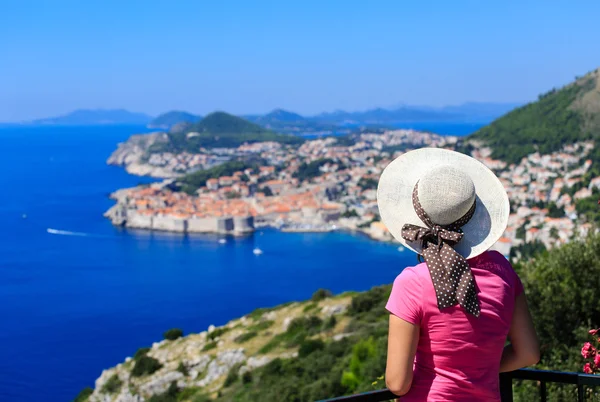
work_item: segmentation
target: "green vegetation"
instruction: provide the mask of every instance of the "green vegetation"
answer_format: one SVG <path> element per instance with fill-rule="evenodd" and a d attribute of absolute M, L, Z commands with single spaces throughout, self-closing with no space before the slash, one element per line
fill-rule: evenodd
<path fill-rule="evenodd" d="M 536 240 L 533 242 L 524 243 L 518 246 L 512 247 L 510 251 L 510 259 L 513 260 L 516 258 L 521 259 L 527 259 L 532 257 L 546 250 L 545 244 L 538 240 Z"/>
<path fill-rule="evenodd" d="M 239 343 L 243 343 L 257 336 L 258 335 L 256 331 L 250 331 L 238 336 L 234 339 L 234 342 Z"/>
<path fill-rule="evenodd" d="M 137 350 L 133 358 L 135 360 L 137 360 L 143 356 L 147 355 L 148 353 L 151 349 L 147 347 L 143 348 L 141 348 Z"/>
<path fill-rule="evenodd" d="M 89 387 L 83 388 L 73 401 L 74 402 L 84 402 L 88 400 L 89 396 L 93 393 L 93 389 Z"/>
<path fill-rule="evenodd" d="M 298 317 L 291 321 L 286 331 L 273 337 L 266 345 L 262 347 L 259 353 L 267 353 L 281 346 L 288 348 L 294 347 L 299 345 L 308 337 L 319 333 L 324 329 L 323 320 L 318 317 L 313 315 L 314 316 Z"/>
<path fill-rule="evenodd" d="M 274 195 L 270 187 L 266 186 L 265 186 L 260 190 L 265 196 L 269 197 Z"/>
<path fill-rule="evenodd" d="M 596 76 L 590 74 L 559 90 L 553 90 L 539 97 L 539 100 L 514 110 L 473 134 L 471 138 L 485 141 L 493 150 L 492 157 L 504 160 L 510 163 L 516 163 L 528 154 L 538 151 L 543 154 L 559 150 L 563 145 L 574 142 L 598 137 L 600 126 L 600 109 L 599 94 L 596 88 Z"/>
<path fill-rule="evenodd" d="M 179 365 L 178 366 L 177 371 L 178 371 L 183 374 L 183 375 L 187 377 L 189 374 L 189 372 L 186 366 L 180 361 Z"/>
<path fill-rule="evenodd" d="M 208 351 L 212 349 L 216 348 L 217 344 L 217 343 L 213 341 L 211 342 L 206 343 L 202 349 L 202 351 Z"/>
<path fill-rule="evenodd" d="M 169 133 L 169 141 L 164 143 L 156 143 L 148 151 L 152 153 L 163 152 L 179 153 L 183 152 L 198 153 L 200 148 L 225 147 L 236 147 L 245 143 L 268 141 L 273 141 L 286 144 L 299 144 L 304 141 L 299 137 L 276 133 L 239 117 L 222 112 L 215 112 L 208 115 L 198 122 L 191 125 L 183 132 Z M 187 133 L 194 133 L 192 136 Z"/>
<path fill-rule="evenodd" d="M 303 312 L 305 313 L 315 309 L 319 306 L 318 305 L 317 303 L 309 303 L 303 308 Z"/>
<path fill-rule="evenodd" d="M 378 182 L 375 178 L 369 177 L 361 177 L 358 182 L 357 185 L 363 190 L 373 189 L 377 189 Z"/>
<path fill-rule="evenodd" d="M 239 370 L 242 364 L 238 363 L 233 366 L 229 371 L 227 376 L 224 382 L 224 387 L 228 387 L 239 380 Z"/>
<path fill-rule="evenodd" d="M 600 306 L 598 302 L 600 295 L 600 235 L 590 234 L 587 238 L 580 241 L 574 241 L 563 246 L 539 254 L 525 262 L 515 265 L 526 290 L 528 301 L 540 341 L 542 358 L 537 368 L 569 371 L 580 371 L 582 363 L 580 349 L 589 329 L 598 327 L 600 323 Z M 548 384 L 549 401 L 576 400 L 576 389 L 572 386 L 559 386 Z M 524 381 L 517 389 L 518 400 L 523 401 L 534 400 L 533 395 L 538 395 L 536 384 Z"/>
<path fill-rule="evenodd" d="M 251 371 L 246 371 L 242 376 L 242 383 L 244 384 L 248 384 L 252 382 L 253 380 L 253 376 Z"/>
<path fill-rule="evenodd" d="M 318 289 L 318 290 L 314 292 L 311 298 L 311 301 L 316 302 L 323 300 L 332 296 L 332 292 L 330 290 L 326 289 Z"/>
<path fill-rule="evenodd" d="M 354 208 L 350 210 L 346 210 L 341 216 L 345 218 L 358 217 L 359 217 L 359 215 Z"/>
<path fill-rule="evenodd" d="M 208 339 L 213 340 L 219 337 L 225 333 L 229 331 L 229 328 L 224 326 L 224 327 L 215 328 L 212 332 L 208 334 Z"/>
<path fill-rule="evenodd" d="M 324 323 L 316 317 L 297 318 L 290 324 L 286 333 L 276 336 L 278 342 L 285 344 L 286 340 L 291 341 L 299 346 L 299 354 L 297 358 L 287 359 L 275 359 L 265 366 L 253 371 L 253 381 L 245 384 L 236 380 L 217 400 L 242 402 L 257 401 L 271 402 L 287 400 L 300 401 L 311 401 L 357 392 L 372 390 L 371 382 L 385 372 L 385 360 L 387 348 L 387 313 L 384 306 L 390 291 L 390 286 L 384 286 L 359 295 L 354 309 L 349 311 L 352 329 L 357 332 L 350 337 L 337 341 L 308 338 L 309 334 L 317 335 L 331 322 L 330 318 Z M 372 308 L 367 311 L 367 305 Z"/>
<path fill-rule="evenodd" d="M 552 218 L 561 218 L 565 216 L 565 212 L 563 208 L 559 208 L 554 202 L 550 202 L 548 205 L 548 216 Z"/>
<path fill-rule="evenodd" d="M 274 321 L 270 320 L 263 320 L 265 321 L 261 321 L 258 323 L 249 327 L 248 330 L 251 331 L 261 331 L 270 328 L 274 323 Z"/>
<path fill-rule="evenodd" d="M 117 374 L 113 374 L 104 384 L 101 390 L 104 393 L 114 393 L 118 392 L 123 384 L 123 383 L 120 379 Z"/>
<path fill-rule="evenodd" d="M 600 193 L 594 191 L 593 195 L 589 197 L 581 199 L 575 201 L 575 205 L 578 216 L 584 216 L 586 221 L 591 223 L 600 224 L 600 206 L 598 203 L 600 197 Z"/>
<path fill-rule="evenodd" d="M 335 137 L 337 146 L 344 146 L 348 147 L 352 146 L 356 144 L 356 136 L 352 135 L 346 135 L 342 136 L 339 136 Z"/>
<path fill-rule="evenodd" d="M 179 179 L 178 182 L 181 186 L 181 190 L 189 194 L 193 194 L 201 187 L 206 186 L 206 180 L 213 178 L 218 178 L 224 176 L 229 176 L 238 171 L 243 171 L 246 169 L 254 169 L 264 164 L 259 161 L 245 161 L 233 160 L 206 170 L 202 170 L 188 174 Z"/>
<path fill-rule="evenodd" d="M 177 328 L 174 328 L 167 331 L 163 334 L 164 339 L 169 340 L 175 340 L 183 336 L 183 332 L 181 329 Z"/>
<path fill-rule="evenodd" d="M 306 336 L 297 343 L 299 350 L 298 357 L 289 359 L 275 359 L 265 366 L 252 372 L 252 381 L 232 381 L 216 400 L 242 402 L 257 401 L 272 402 L 286 400 L 301 401 L 313 401 L 335 396 L 372 390 L 372 383 L 385 372 L 387 344 L 388 315 L 384 307 L 390 292 L 390 286 L 382 286 L 354 296 L 347 314 L 350 319 L 346 332 L 353 332 L 352 336 L 337 341 L 308 338 L 307 333 L 319 334 L 326 325 L 311 318 L 294 320 L 286 333 L 281 335 L 278 342 L 284 344 L 285 339 L 294 339 L 300 331 Z M 573 371 L 581 371 L 580 349 L 588 329 L 597 327 L 600 322 L 600 306 L 597 302 L 600 298 L 600 235 L 591 235 L 586 238 L 549 251 L 539 251 L 528 261 L 514 265 L 525 287 L 529 303 L 542 346 L 542 358 L 537 368 Z M 534 381 L 515 382 L 515 401 L 530 401 L 539 399 L 539 385 Z M 575 386 L 561 386 L 548 383 L 548 401 L 569 401 L 577 399 Z M 379 382 L 377 388 L 385 386 Z"/>
<path fill-rule="evenodd" d="M 331 163 L 331 164 L 335 163 L 332 159 L 328 159 L 322 158 L 313 161 L 309 163 L 304 162 L 299 166 L 297 171 L 295 172 L 293 176 L 301 181 L 309 180 L 319 176 L 323 173 L 319 169 L 326 164 Z"/>
<path fill-rule="evenodd" d="M 179 389 L 175 381 L 173 381 L 165 392 L 161 394 L 153 395 L 147 402 L 177 402 L 178 400 L 177 396 L 179 392 Z"/>
<path fill-rule="evenodd" d="M 196 115 L 189 113 L 181 111 L 171 111 L 162 114 L 153 119 L 148 125 L 149 127 L 166 128 L 170 127 L 178 123 L 186 122 L 190 123 L 194 123 L 200 120 L 201 116 Z"/>
<path fill-rule="evenodd" d="M 148 375 L 153 373 L 157 371 L 162 368 L 162 364 L 157 360 L 149 356 L 145 355 L 135 361 L 135 364 L 130 374 L 135 377 L 140 377 L 144 375 Z"/>
<path fill-rule="evenodd" d="M 320 339 L 311 339 L 301 342 L 298 353 L 299 357 L 305 357 L 314 352 L 322 350 L 325 348 L 325 343 Z"/>

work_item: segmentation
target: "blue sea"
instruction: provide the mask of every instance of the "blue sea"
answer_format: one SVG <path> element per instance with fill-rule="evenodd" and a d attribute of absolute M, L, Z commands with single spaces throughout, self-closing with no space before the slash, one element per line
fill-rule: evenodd
<path fill-rule="evenodd" d="M 3 194 L 0 203 L 0 365 L 0 402 L 71 401 L 83 387 L 92 386 L 102 370 L 121 362 L 139 348 L 160 340 L 165 330 L 178 326 L 186 332 L 200 332 L 211 324 L 220 325 L 260 307 L 272 306 L 289 301 L 308 299 L 317 288 L 327 288 L 337 293 L 349 290 L 365 290 L 377 285 L 391 283 L 404 266 L 416 262 L 412 254 L 399 252 L 395 246 L 344 233 L 312 234 L 294 234 L 265 230 L 244 238 L 229 238 L 226 244 L 220 244 L 216 236 L 193 236 L 125 230 L 113 227 L 102 215 L 114 202 L 107 197 L 114 190 L 152 180 L 129 175 L 121 168 L 108 166 L 104 163 L 118 143 L 127 139 L 130 134 L 146 131 L 143 127 L 21 127 L 0 129 L 0 188 Z M 256 257 L 251 250 L 260 247 L 265 253 Z"/>

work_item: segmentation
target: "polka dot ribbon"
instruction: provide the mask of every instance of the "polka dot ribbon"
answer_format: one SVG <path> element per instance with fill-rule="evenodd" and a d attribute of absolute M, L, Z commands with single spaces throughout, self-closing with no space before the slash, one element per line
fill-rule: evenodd
<path fill-rule="evenodd" d="M 471 314 L 479 318 L 480 307 L 471 270 L 465 258 L 452 248 L 464 237 L 461 227 L 471 219 L 475 211 L 476 204 L 475 202 L 466 214 L 453 223 L 443 226 L 435 224 L 425 212 L 421 206 L 418 197 L 418 181 L 413 190 L 412 197 L 413 206 L 417 214 L 426 227 L 409 224 L 405 224 L 402 229 L 402 236 L 405 240 L 413 242 L 422 241 L 422 254 L 427 264 L 433 283 L 437 298 L 437 302 L 439 310 L 458 304 Z"/>

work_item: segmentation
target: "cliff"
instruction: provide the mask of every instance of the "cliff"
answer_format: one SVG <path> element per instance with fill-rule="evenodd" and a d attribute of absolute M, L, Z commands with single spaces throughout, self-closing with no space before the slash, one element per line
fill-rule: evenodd
<path fill-rule="evenodd" d="M 148 163 L 149 161 L 148 150 L 155 146 L 161 146 L 169 141 L 168 134 L 161 132 L 155 132 L 148 134 L 141 134 L 133 135 L 125 142 L 119 143 L 117 149 L 110 156 L 106 163 L 110 165 L 123 166 L 128 173 L 141 176 L 150 176 L 160 178 L 171 178 L 180 176 L 181 174 L 176 172 L 161 165 Z"/>
<path fill-rule="evenodd" d="M 132 357 L 127 357 L 123 362 L 112 368 L 103 371 L 95 383 L 95 389 L 87 399 L 91 402 L 142 402 L 166 395 L 177 388 L 177 401 L 198 401 L 205 397 L 216 397 L 223 394 L 222 390 L 231 386 L 232 378 L 249 378 L 253 371 L 278 359 L 289 359 L 306 352 L 301 350 L 309 339 L 313 341 L 330 338 L 339 340 L 348 335 L 345 331 L 350 319 L 343 316 L 351 302 L 351 295 L 344 294 L 315 302 L 297 302 L 269 309 L 259 309 L 239 319 L 234 320 L 221 327 L 211 326 L 205 331 L 174 340 L 163 340 L 152 344 L 150 348 L 142 348 Z"/>

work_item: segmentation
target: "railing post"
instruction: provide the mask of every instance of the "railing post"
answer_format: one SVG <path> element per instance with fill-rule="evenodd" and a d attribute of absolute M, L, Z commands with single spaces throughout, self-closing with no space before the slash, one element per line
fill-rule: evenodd
<path fill-rule="evenodd" d="M 512 376 L 508 373 L 501 373 L 499 383 L 501 399 L 502 402 L 513 402 L 512 380 Z"/>

